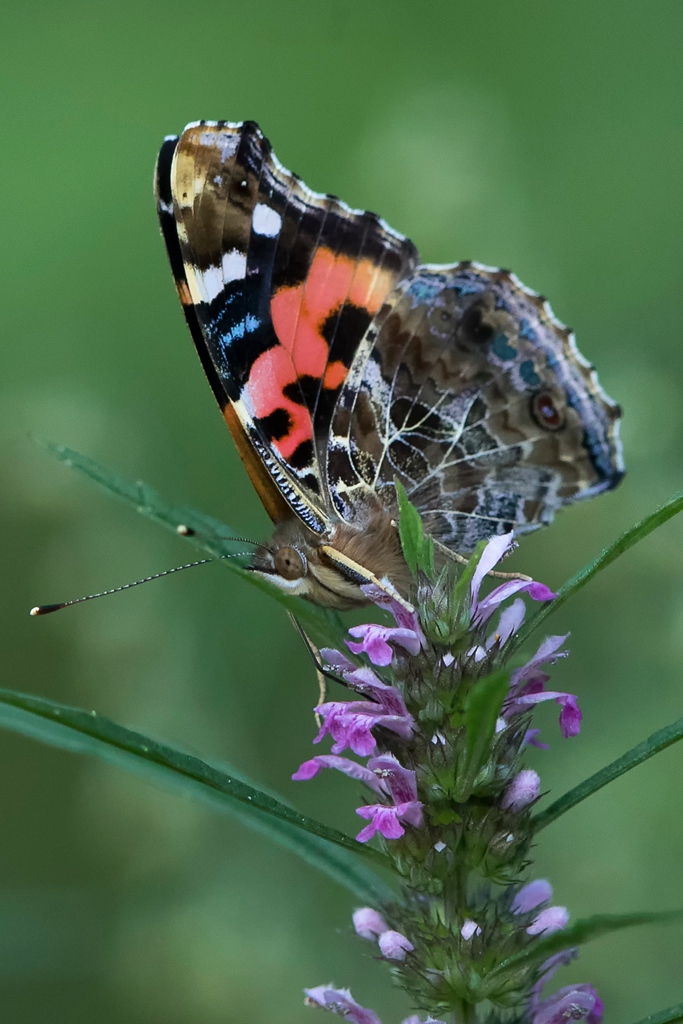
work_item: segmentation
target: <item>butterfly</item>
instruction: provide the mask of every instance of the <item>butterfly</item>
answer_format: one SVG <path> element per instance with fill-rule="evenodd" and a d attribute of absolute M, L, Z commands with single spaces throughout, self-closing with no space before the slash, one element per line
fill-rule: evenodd
<path fill-rule="evenodd" d="M 618 433 L 620 410 L 601 389 L 592 366 L 578 353 L 572 333 L 555 318 L 547 302 L 509 272 L 468 261 L 442 266 L 420 264 L 415 245 L 373 213 L 353 210 L 335 196 L 316 193 L 280 164 L 256 123 L 200 122 L 163 141 L 155 173 L 157 208 L 175 282 L 198 354 L 246 469 L 275 528 L 272 542 L 257 549 L 250 567 L 287 592 L 339 610 L 367 602 L 361 586 L 373 582 L 398 595 L 407 593 L 410 581 L 398 538 L 396 480 L 401 482 L 429 532 L 443 548 L 467 555 L 480 540 L 513 530 L 518 535 L 550 521 L 558 507 L 614 487 L 624 474 Z"/>

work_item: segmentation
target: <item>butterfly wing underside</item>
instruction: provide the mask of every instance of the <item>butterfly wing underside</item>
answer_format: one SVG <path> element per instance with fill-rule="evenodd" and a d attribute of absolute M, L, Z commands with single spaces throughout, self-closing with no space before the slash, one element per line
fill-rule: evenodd
<path fill-rule="evenodd" d="M 314 193 L 278 163 L 268 142 L 254 123 L 198 123 L 187 127 L 181 136 L 166 139 L 159 155 L 156 174 L 157 208 L 179 295 L 204 368 L 247 469 L 271 518 L 276 521 L 294 514 L 318 534 L 329 527 L 330 499 L 324 468 L 333 409 L 358 346 L 372 320 L 397 282 L 414 270 L 418 257 L 412 244 L 371 213 L 352 210 L 334 197 Z"/>
<path fill-rule="evenodd" d="M 559 506 L 616 486 L 623 474 L 618 436 L 619 409 L 603 392 L 591 367 L 577 351 L 572 334 L 555 319 L 547 303 L 507 272 L 466 262 L 448 267 L 422 267 L 397 286 L 366 333 L 342 388 L 332 424 L 327 480 L 339 515 L 352 520 L 358 505 L 376 495 L 387 509 L 396 509 L 395 478 L 400 479 L 422 516 L 426 530 L 448 547 L 467 554 L 479 540 L 512 530 L 519 534 L 549 521 Z"/>

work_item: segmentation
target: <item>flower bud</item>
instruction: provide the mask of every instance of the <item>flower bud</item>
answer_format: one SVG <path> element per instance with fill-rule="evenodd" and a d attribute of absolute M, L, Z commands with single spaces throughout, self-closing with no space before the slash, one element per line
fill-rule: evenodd
<path fill-rule="evenodd" d="M 378 942 L 380 950 L 383 956 L 389 959 L 401 961 L 405 960 L 406 953 L 414 951 L 414 945 L 403 935 L 397 931 L 387 930 L 380 935 Z"/>
<path fill-rule="evenodd" d="M 374 940 L 384 932 L 389 931 L 388 926 L 381 915 L 373 909 L 365 907 L 357 909 L 353 914 L 353 925 L 357 935 L 368 940 Z"/>

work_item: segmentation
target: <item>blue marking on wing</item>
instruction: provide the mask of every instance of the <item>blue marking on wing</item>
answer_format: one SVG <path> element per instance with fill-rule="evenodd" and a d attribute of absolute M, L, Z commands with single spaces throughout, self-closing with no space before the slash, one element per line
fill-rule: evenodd
<path fill-rule="evenodd" d="M 247 314 L 245 318 L 236 323 L 225 333 L 221 336 L 218 342 L 223 355 L 227 355 L 227 350 L 234 341 L 239 339 L 243 339 L 245 334 L 255 332 L 261 325 L 261 321 L 256 317 L 251 314 Z"/>
<path fill-rule="evenodd" d="M 541 383 L 541 381 L 535 370 L 534 364 L 532 360 L 525 360 L 520 365 L 519 369 L 520 375 L 526 384 L 531 387 L 538 387 Z"/>
<path fill-rule="evenodd" d="M 520 324 L 519 332 L 521 336 L 533 342 L 537 341 L 538 337 L 535 329 L 531 326 L 530 321 L 526 318 L 522 318 Z"/>
<path fill-rule="evenodd" d="M 492 343 L 492 350 L 497 357 L 502 360 L 507 361 L 515 358 L 517 354 L 517 350 L 511 346 L 507 337 L 505 334 L 498 334 L 494 339 Z"/>

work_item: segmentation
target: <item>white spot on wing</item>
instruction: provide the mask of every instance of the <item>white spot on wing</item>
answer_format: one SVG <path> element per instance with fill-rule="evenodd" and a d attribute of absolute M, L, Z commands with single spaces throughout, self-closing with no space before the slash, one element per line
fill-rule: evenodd
<path fill-rule="evenodd" d="M 281 228 L 282 218 L 276 211 L 264 204 L 260 203 L 254 207 L 252 222 L 252 230 L 258 234 L 268 237 L 275 237 Z"/>
<path fill-rule="evenodd" d="M 204 302 L 211 302 L 223 290 L 224 284 L 223 271 L 221 267 L 214 265 L 202 271 L 196 271 L 196 276 L 199 288 Z"/>
<path fill-rule="evenodd" d="M 224 254 L 222 258 L 222 272 L 225 283 L 244 279 L 246 275 L 246 254 L 239 252 L 235 247 Z"/>

